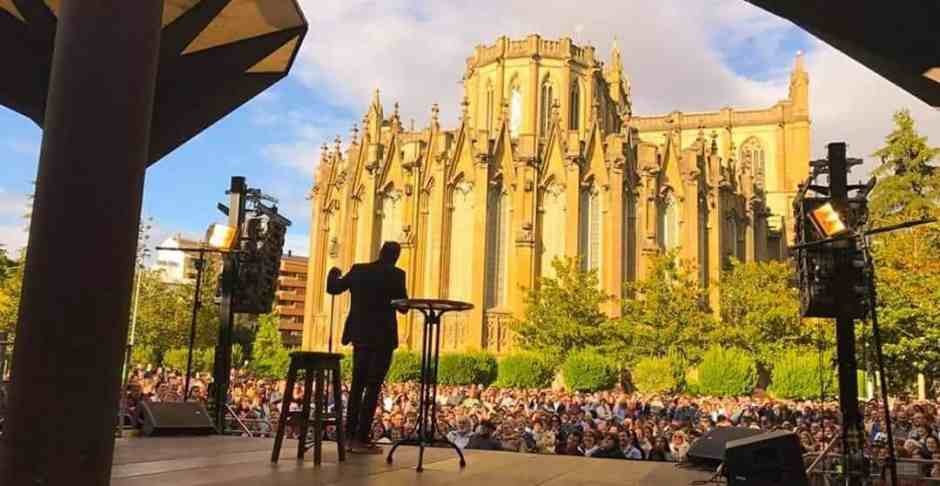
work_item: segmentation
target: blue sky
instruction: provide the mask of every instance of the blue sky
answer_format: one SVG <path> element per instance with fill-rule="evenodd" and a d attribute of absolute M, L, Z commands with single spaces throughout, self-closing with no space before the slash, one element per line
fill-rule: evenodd
<path fill-rule="evenodd" d="M 381 87 L 387 113 L 393 101 L 401 100 L 403 120 L 415 119 L 418 126 L 426 125 L 431 103 L 440 102 L 444 121 L 452 124 L 456 118 L 464 60 L 478 43 L 491 43 L 499 33 L 519 38 L 532 31 L 548 37 L 572 35 L 578 43 L 593 43 L 605 59 L 615 35 L 624 53 L 625 71 L 631 78 L 636 113 L 717 109 L 725 106 L 764 107 L 786 96 L 787 77 L 796 51 L 806 51 L 811 81 L 814 156 L 819 156 L 826 141 L 847 140 L 859 156 L 870 154 L 890 128 L 890 112 L 899 107 L 911 107 L 923 131 L 940 145 L 940 119 L 935 111 L 790 24 L 738 0 L 707 0 L 696 2 L 597 1 L 545 10 L 540 2 L 474 2 L 472 9 L 463 2 L 444 0 L 438 2 L 334 0 L 301 2 L 312 26 L 291 76 L 164 158 L 147 171 L 143 215 L 154 219 L 153 240 L 178 232 L 193 236 L 201 234 L 209 223 L 222 219 L 214 206 L 223 199 L 231 175 L 245 175 L 250 185 L 281 199 L 281 211 L 294 222 L 288 233 L 288 248 L 306 256 L 310 206 L 304 197 L 312 185 L 320 145 L 339 135 L 346 138 L 353 123 L 360 119 L 375 87 Z M 25 243 L 22 216 L 36 171 L 42 132 L 30 120 L 0 107 L 0 154 L 7 164 L 0 176 L 0 242 L 15 250 Z"/>

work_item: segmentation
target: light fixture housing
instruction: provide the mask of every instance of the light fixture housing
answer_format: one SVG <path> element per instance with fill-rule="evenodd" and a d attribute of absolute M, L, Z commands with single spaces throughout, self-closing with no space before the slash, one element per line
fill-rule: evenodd
<path fill-rule="evenodd" d="M 213 224 L 209 226 L 206 235 L 206 241 L 209 246 L 216 249 L 229 250 L 233 247 L 236 237 L 236 232 L 234 227 L 229 226 L 222 224 Z"/>
<path fill-rule="evenodd" d="M 847 233 L 849 229 L 843 220 L 840 214 L 830 202 L 825 203 L 810 211 L 809 216 L 815 227 L 821 235 L 827 238 L 838 236 Z"/>

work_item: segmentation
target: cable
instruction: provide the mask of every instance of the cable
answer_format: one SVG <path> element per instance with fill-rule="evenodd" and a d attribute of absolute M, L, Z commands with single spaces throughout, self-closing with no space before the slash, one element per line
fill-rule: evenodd
<path fill-rule="evenodd" d="M 869 312 L 872 324 L 872 330 L 878 370 L 880 375 L 879 380 L 880 384 L 889 454 L 887 467 L 891 476 L 891 484 L 897 484 L 897 477 L 896 456 L 890 407 L 888 400 L 887 380 L 885 371 L 884 360 L 880 330 L 877 317 L 877 299 L 873 257 L 870 251 L 869 239 L 863 236 L 862 243 L 862 248 L 867 270 L 869 274 L 868 283 Z"/>

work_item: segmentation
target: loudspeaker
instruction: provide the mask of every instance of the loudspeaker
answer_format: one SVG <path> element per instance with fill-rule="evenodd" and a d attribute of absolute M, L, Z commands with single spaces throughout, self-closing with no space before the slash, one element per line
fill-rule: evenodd
<path fill-rule="evenodd" d="M 724 469 L 728 479 L 728 486 L 809 486 L 798 438 L 795 433 L 784 431 L 776 431 L 731 441 L 727 443 L 725 452 Z"/>
<path fill-rule="evenodd" d="M 722 427 L 713 429 L 697 440 L 691 445 L 687 455 L 689 461 L 697 465 L 712 467 L 716 467 L 724 460 L 726 445 L 729 441 L 755 436 L 763 433 L 759 430 L 741 427 Z"/>
<path fill-rule="evenodd" d="M 216 430 L 207 411 L 201 403 L 193 402 L 141 402 L 142 432 L 144 436 L 165 435 L 207 435 L 212 433 Z"/>

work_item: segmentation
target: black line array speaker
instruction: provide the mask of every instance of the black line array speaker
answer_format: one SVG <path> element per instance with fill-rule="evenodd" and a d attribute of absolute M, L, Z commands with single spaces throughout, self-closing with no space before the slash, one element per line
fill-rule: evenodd
<path fill-rule="evenodd" d="M 728 486 L 809 486 L 798 438 L 794 433 L 785 431 L 774 431 L 730 441 L 725 446 L 724 471 L 728 479 Z"/>
<path fill-rule="evenodd" d="M 214 426 L 206 409 L 201 403 L 193 402 L 141 402 L 142 428 L 142 434 L 146 436 L 167 435 L 208 435 L 215 431 Z"/>
<path fill-rule="evenodd" d="M 691 446 L 687 454 L 689 462 L 701 466 L 716 467 L 724 461 L 726 444 L 730 441 L 758 435 L 762 433 L 760 430 L 742 427 L 721 427 L 713 429 L 697 440 Z"/>

